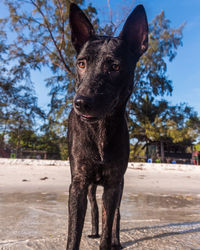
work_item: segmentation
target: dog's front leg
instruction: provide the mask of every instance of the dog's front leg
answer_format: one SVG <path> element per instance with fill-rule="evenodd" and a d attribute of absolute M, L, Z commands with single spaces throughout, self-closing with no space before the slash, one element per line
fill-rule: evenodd
<path fill-rule="evenodd" d="M 98 207 L 96 199 L 96 192 L 97 186 L 95 184 L 91 184 L 88 189 L 88 196 L 91 206 L 92 225 L 92 231 L 91 235 L 88 235 L 88 237 L 93 238 L 99 238 L 99 216 Z"/>
<path fill-rule="evenodd" d="M 123 248 L 122 247 L 120 243 L 120 206 L 123 192 L 124 184 L 124 177 L 120 185 L 120 193 L 119 193 L 117 206 L 115 212 L 113 223 L 112 232 L 112 247 L 116 246 L 114 247 L 121 249 L 119 248 Z"/>
<path fill-rule="evenodd" d="M 112 248 L 111 247 L 112 235 L 112 231 L 113 221 L 116 209 L 118 204 L 119 198 L 119 194 L 121 194 L 120 189 L 121 189 L 121 185 L 117 185 L 119 186 L 104 187 L 103 200 L 102 209 L 103 207 L 102 222 L 102 232 L 100 244 L 100 250 L 107 250 L 116 249 L 120 249 L 120 246 L 116 246 Z"/>
<path fill-rule="evenodd" d="M 87 199 L 88 185 L 84 184 L 80 181 L 73 181 L 72 179 L 72 184 L 70 185 L 69 194 L 69 198 L 68 207 L 69 211 L 68 220 L 68 235 L 67 250 L 78 250 L 79 248 L 82 232 L 87 205 Z"/>

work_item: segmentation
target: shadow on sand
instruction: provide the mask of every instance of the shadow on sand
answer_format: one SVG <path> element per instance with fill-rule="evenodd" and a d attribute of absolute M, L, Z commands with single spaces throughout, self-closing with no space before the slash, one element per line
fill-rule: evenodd
<path fill-rule="evenodd" d="M 162 225 L 157 225 L 153 226 L 143 227 L 132 228 L 121 230 L 122 232 L 126 232 L 136 230 L 145 230 L 150 231 L 153 229 L 159 229 L 166 228 L 167 232 L 162 233 L 153 235 L 154 236 L 148 236 L 141 238 L 133 240 L 128 241 L 123 244 L 124 247 L 129 247 L 134 245 L 140 242 L 167 237 L 178 235 L 182 235 L 187 234 L 200 232 L 200 222 L 185 222 L 183 223 L 174 223 Z M 198 226 L 199 224 L 199 227 L 195 228 L 182 230 L 182 227 L 189 226 Z M 149 232 L 144 232 L 147 233 Z"/>

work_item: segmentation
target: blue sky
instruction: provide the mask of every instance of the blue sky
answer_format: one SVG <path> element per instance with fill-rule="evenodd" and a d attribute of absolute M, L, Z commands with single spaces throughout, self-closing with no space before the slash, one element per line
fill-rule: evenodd
<path fill-rule="evenodd" d="M 114 11 L 115 15 L 120 11 L 120 6 L 125 5 L 128 7 L 131 6 L 135 6 L 138 4 L 143 4 L 146 10 L 147 15 L 149 23 L 157 14 L 164 10 L 166 18 L 168 18 L 171 22 L 171 28 L 178 28 L 181 24 L 186 23 L 183 32 L 183 46 L 178 48 L 177 55 L 174 60 L 170 63 L 168 63 L 168 77 L 172 80 L 174 89 L 171 97 L 166 98 L 173 104 L 185 102 L 194 108 L 200 114 L 200 0 L 137 0 L 133 1 L 115 0 L 110 0 L 111 9 Z M 102 1 L 93 1 L 93 5 L 98 9 L 99 13 L 102 13 L 102 8 L 106 13 L 107 7 L 107 0 Z"/>
<path fill-rule="evenodd" d="M 149 22 L 164 9 L 165 15 L 171 22 L 171 27 L 176 28 L 186 22 L 186 25 L 183 31 L 183 47 L 179 47 L 177 56 L 172 63 L 168 63 L 168 77 L 172 80 L 174 89 L 172 96 L 166 98 L 173 104 L 183 102 L 187 103 L 195 109 L 200 114 L 200 103 L 199 99 L 200 95 L 200 0 L 140 0 L 142 1 L 134 0 L 110 0 L 111 8 L 113 12 L 113 17 L 117 17 L 124 14 L 127 10 L 123 10 L 122 5 L 129 10 L 133 5 L 133 9 L 138 4 L 143 4 L 146 10 Z M 32 72 L 32 78 L 35 83 L 36 93 L 38 97 L 38 102 L 45 110 L 49 101 L 48 93 L 48 89 L 46 89 L 44 82 L 44 78 L 48 77 L 49 73 L 48 69 L 45 69 L 40 72 Z M 107 0 L 94 0 L 92 2 L 93 6 L 97 8 L 100 19 L 106 21 L 108 17 L 108 13 Z M 4 8 L 0 8 L 0 15 L 4 17 L 5 13 Z M 86 0 L 86 4 L 91 1 Z"/>

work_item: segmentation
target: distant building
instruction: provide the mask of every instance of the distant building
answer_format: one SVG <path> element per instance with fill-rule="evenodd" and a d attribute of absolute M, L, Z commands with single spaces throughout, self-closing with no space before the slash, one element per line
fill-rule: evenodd
<path fill-rule="evenodd" d="M 57 153 L 50 153 L 46 151 L 34 150 L 20 150 L 20 153 L 19 151 L 17 157 L 16 154 L 8 149 L 6 149 L 0 148 L 0 158 L 13 158 L 30 159 L 54 159 L 58 160 L 60 159 L 60 155 Z"/>
<path fill-rule="evenodd" d="M 10 158 L 10 151 L 8 149 L 4 148 L 0 148 L 0 158 Z"/>
<path fill-rule="evenodd" d="M 146 159 L 152 159 L 153 162 L 157 162 L 174 163 L 187 164 L 191 164 L 192 162 L 192 146 L 189 142 L 188 144 L 184 143 L 180 143 L 164 142 L 156 141 L 150 143 L 146 145 Z M 191 149 L 191 153 L 188 153 L 188 148 Z"/>

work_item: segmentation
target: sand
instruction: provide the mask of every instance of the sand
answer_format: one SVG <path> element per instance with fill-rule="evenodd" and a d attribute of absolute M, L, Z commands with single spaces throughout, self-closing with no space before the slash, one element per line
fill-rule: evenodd
<path fill-rule="evenodd" d="M 68 192 L 68 188 L 71 180 L 69 161 L 29 160 L 22 160 L 18 159 L 14 160 L 10 159 L 4 159 L 0 158 L 0 193 L 14 192 L 41 192 L 45 191 L 52 192 Z M 200 194 L 200 166 L 189 165 L 167 164 L 132 163 L 129 163 L 129 166 L 125 176 L 125 188 L 133 190 L 137 193 L 139 192 L 148 193 L 185 193 Z"/>
<path fill-rule="evenodd" d="M 199 249 L 200 243 L 200 212 L 199 208 L 200 204 L 200 166 L 182 165 L 130 163 L 125 176 L 125 185 L 121 208 L 121 241 L 124 249 L 140 249 L 144 250 L 155 249 Z M 68 213 L 67 206 L 69 185 L 71 180 L 69 162 L 65 161 L 21 160 L 0 159 L 0 250 L 23 250 L 28 249 L 41 250 L 62 250 L 66 249 L 66 244 Z M 99 245 L 99 240 L 92 240 L 87 237 L 91 229 L 90 205 L 86 215 L 80 250 L 97 250 Z M 97 197 L 100 208 L 101 206 L 101 200 L 102 188 L 98 188 Z"/>

